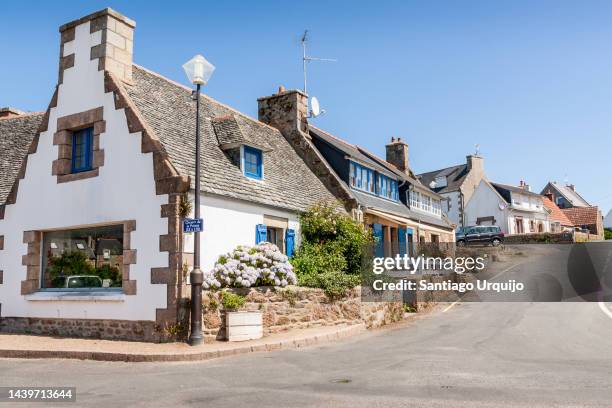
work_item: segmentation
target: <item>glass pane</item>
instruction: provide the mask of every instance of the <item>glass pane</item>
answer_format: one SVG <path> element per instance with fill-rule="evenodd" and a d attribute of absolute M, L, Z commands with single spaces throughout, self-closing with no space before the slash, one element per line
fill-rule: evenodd
<path fill-rule="evenodd" d="M 43 234 L 43 244 L 42 263 L 43 271 L 42 288 L 80 289 L 87 288 L 122 288 L 123 242 L 123 225 L 47 232 Z"/>

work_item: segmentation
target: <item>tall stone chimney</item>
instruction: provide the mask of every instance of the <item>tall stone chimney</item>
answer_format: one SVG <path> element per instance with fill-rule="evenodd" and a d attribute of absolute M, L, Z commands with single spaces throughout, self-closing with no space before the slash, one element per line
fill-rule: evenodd
<path fill-rule="evenodd" d="M 467 155 L 466 158 L 467 167 L 468 171 L 475 171 L 484 174 L 484 166 L 483 159 L 481 156 L 473 155 Z"/>
<path fill-rule="evenodd" d="M 347 186 L 339 180 L 335 173 L 315 146 L 310 135 L 308 120 L 308 96 L 300 90 L 287 90 L 281 85 L 275 95 L 258 98 L 258 120 L 277 129 L 291 145 L 296 152 L 328 189 L 333 194 L 343 203 L 348 213 L 358 208 L 358 204 Z"/>
<path fill-rule="evenodd" d="M 59 28 L 61 35 L 60 58 L 59 83 L 63 83 L 63 74 L 65 69 L 73 67 L 77 64 L 94 60 L 98 60 L 98 70 L 105 70 L 111 72 L 119 79 L 128 83 L 132 83 L 133 34 L 135 22 L 112 9 L 106 8 L 65 24 Z"/>
<path fill-rule="evenodd" d="M 392 164 L 404 173 L 409 174 L 410 170 L 409 171 L 408 145 L 399 138 L 396 140 L 392 137 L 390 143 L 386 145 L 386 161 Z"/>
<path fill-rule="evenodd" d="M 282 134 L 286 137 L 296 131 L 308 137 L 308 123 L 307 119 L 308 113 L 308 98 L 306 94 L 299 90 L 285 90 L 284 86 L 279 86 L 279 91 L 275 94 L 270 96 L 258 98 L 258 116 L 259 120 L 280 130 Z"/>

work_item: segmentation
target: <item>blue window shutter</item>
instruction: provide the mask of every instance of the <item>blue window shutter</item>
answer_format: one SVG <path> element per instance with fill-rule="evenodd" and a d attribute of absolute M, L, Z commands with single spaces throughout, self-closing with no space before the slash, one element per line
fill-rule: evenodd
<path fill-rule="evenodd" d="M 373 224 L 373 236 L 374 240 L 375 252 L 374 250 L 375 257 L 384 257 L 384 244 L 383 229 L 381 224 Z"/>
<path fill-rule="evenodd" d="M 399 227 L 401 228 L 398 228 L 398 238 L 399 250 L 398 252 L 400 256 L 402 256 L 406 254 L 406 230 L 407 229 Z"/>
<path fill-rule="evenodd" d="M 255 243 L 258 244 L 267 241 L 267 232 L 266 225 L 264 224 L 259 224 L 257 225 L 256 226 L 256 236 Z"/>
<path fill-rule="evenodd" d="M 294 254 L 295 238 L 295 230 L 291 229 L 287 229 L 286 232 L 286 240 L 285 238 L 286 246 L 286 254 L 289 258 L 290 257 Z"/>
<path fill-rule="evenodd" d="M 414 230 L 411 228 L 407 228 L 407 240 L 408 254 L 409 256 L 413 256 L 413 247 L 412 249 L 413 242 Z"/>

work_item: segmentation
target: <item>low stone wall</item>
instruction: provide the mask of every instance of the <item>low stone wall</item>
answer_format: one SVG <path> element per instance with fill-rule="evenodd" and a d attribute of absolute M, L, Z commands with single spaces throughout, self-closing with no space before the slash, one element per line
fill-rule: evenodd
<path fill-rule="evenodd" d="M 562 233 L 536 233 L 530 234 L 508 235 L 504 237 L 504 244 L 535 244 L 539 243 L 544 244 L 570 244 L 575 242 L 574 234 L 570 232 L 564 232 Z"/>
<path fill-rule="evenodd" d="M 332 301 L 325 294 L 323 290 L 319 289 L 291 286 L 286 288 L 261 287 L 251 288 L 232 288 L 227 291 L 245 296 L 247 301 L 244 309 L 252 311 L 261 310 L 263 314 L 264 336 L 273 333 L 289 330 L 333 325 L 365 323 L 367 328 L 373 328 L 401 320 L 403 316 L 403 307 L 402 302 L 361 302 L 361 288 L 357 287 L 348 292 L 344 298 Z M 219 292 L 203 291 L 203 297 L 204 315 L 203 320 L 203 330 L 206 341 L 220 340 L 225 338 L 224 314 L 220 299 Z"/>
<path fill-rule="evenodd" d="M 157 342 L 169 341 L 171 338 L 152 321 L 135 321 L 88 319 L 31 318 L 23 317 L 2 317 L 0 321 L 0 332 L 5 333 L 31 334 L 81 338 Z"/>

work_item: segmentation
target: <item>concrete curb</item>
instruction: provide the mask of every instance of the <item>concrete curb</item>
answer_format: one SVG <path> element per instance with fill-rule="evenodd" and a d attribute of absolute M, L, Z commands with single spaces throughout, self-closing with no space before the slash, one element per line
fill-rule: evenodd
<path fill-rule="evenodd" d="M 286 349 L 292 349 L 328 343 L 362 333 L 366 330 L 364 323 L 350 326 L 339 327 L 333 332 L 321 334 L 307 334 L 290 339 L 275 340 L 272 335 L 267 342 L 265 338 L 255 341 L 242 343 L 223 343 L 223 349 L 200 351 L 196 348 L 192 351 L 172 353 L 128 353 L 97 351 L 58 350 L 14 349 L 0 349 L 0 358 L 43 359 L 71 359 L 124 362 L 166 362 L 199 361 L 248 353 Z M 227 348 L 227 344 L 235 344 L 235 347 Z M 208 349 L 210 344 L 201 346 Z"/>

